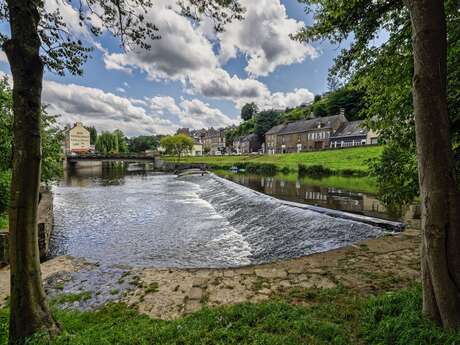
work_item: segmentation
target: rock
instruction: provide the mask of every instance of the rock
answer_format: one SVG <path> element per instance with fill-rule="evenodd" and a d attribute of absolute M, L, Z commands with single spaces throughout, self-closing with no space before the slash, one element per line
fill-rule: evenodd
<path fill-rule="evenodd" d="M 234 277 L 235 273 L 233 270 L 226 270 L 223 272 L 223 276 L 226 277 Z"/>
<path fill-rule="evenodd" d="M 208 279 L 204 277 L 198 277 L 193 280 L 192 287 L 200 287 L 205 288 L 207 287 Z"/>
<path fill-rule="evenodd" d="M 276 278 L 285 278 L 287 277 L 287 273 L 285 270 L 276 268 L 261 268 L 259 269 L 255 269 L 255 272 L 258 277 L 271 279 Z"/>
<path fill-rule="evenodd" d="M 190 300 L 200 300 L 202 298 L 203 294 L 203 292 L 201 288 L 196 287 L 192 287 L 192 289 L 190 291 L 188 296 Z"/>
<path fill-rule="evenodd" d="M 264 288 L 258 291 L 259 294 L 267 295 L 271 295 L 272 291 L 271 290 L 267 288 Z"/>

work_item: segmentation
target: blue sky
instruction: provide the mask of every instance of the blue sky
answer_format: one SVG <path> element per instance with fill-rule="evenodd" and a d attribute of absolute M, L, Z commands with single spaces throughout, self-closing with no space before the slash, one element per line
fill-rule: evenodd
<path fill-rule="evenodd" d="M 51 112 L 61 115 L 61 124 L 81 121 L 88 125 L 94 125 L 100 130 L 122 129 L 129 136 L 158 133 L 171 133 L 180 127 L 202 128 L 227 126 L 238 123 L 240 108 L 246 102 L 256 102 L 261 109 L 293 107 L 312 100 L 313 96 L 327 91 L 327 72 L 340 48 L 325 42 L 307 45 L 292 41 L 288 36 L 304 25 L 312 24 L 312 17 L 304 13 L 304 7 L 295 0 L 241 0 L 247 11 L 244 20 L 227 26 L 224 33 L 215 35 L 208 20 L 194 25 L 176 12 L 174 0 L 156 0 L 157 7 L 149 16 L 150 20 L 156 23 L 163 38 L 153 42 L 151 51 L 122 51 L 118 41 L 107 34 L 99 38 L 92 37 L 87 30 L 78 26 L 78 14 L 65 0 L 46 0 L 46 8 L 51 11 L 59 8 L 71 32 L 86 43 L 95 47 L 91 58 L 85 65 L 85 74 L 80 77 L 68 75 L 61 77 L 46 71 L 43 97 Z M 9 67 L 3 54 L 0 58 L 0 70 L 9 74 Z M 6 26 L 1 26 L 0 30 L 4 33 L 8 31 Z"/>

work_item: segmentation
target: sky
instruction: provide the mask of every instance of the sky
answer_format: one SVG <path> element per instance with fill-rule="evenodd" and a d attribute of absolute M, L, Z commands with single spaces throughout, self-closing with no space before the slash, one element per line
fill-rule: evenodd
<path fill-rule="evenodd" d="M 120 129 L 129 136 L 160 134 L 170 134 L 183 127 L 194 128 L 224 127 L 240 123 L 240 109 L 245 103 L 254 102 L 262 109 L 283 109 L 312 101 L 314 95 L 327 91 L 327 72 L 342 47 L 323 42 L 305 44 L 290 40 L 289 35 L 312 23 L 312 18 L 304 12 L 304 7 L 295 0 L 240 0 L 245 9 L 244 19 L 227 25 L 224 32 L 216 34 L 208 18 L 197 24 L 180 15 L 175 0 L 156 0 L 154 9 L 147 14 L 147 19 L 155 23 L 162 38 L 153 42 L 150 50 L 137 49 L 126 50 L 120 49 L 120 42 L 108 34 L 95 38 L 87 28 L 78 25 L 78 13 L 66 0 L 45 0 L 45 7 L 51 11 L 59 8 L 69 30 L 86 44 L 95 48 L 84 68 L 84 76 L 67 75 L 63 77 L 46 71 L 44 77 L 43 102 L 48 105 L 48 113 L 60 115 L 59 121 L 63 125 L 79 121 L 88 126 L 95 126 L 99 131 Z M 0 72 L 11 74 L 5 54 L 0 53 Z M 2 25 L 0 29 L 3 33 L 8 33 L 7 25 Z"/>

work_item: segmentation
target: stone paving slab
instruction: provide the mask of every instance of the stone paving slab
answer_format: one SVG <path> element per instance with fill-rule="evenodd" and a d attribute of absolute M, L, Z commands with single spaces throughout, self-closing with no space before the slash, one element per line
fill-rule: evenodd
<path fill-rule="evenodd" d="M 200 309 L 204 306 L 215 306 L 246 302 L 255 303 L 265 301 L 279 293 L 293 289 L 332 288 L 341 285 L 365 293 L 394 289 L 406 286 L 419 279 L 419 251 L 420 239 L 418 231 L 409 230 L 401 234 L 374 239 L 344 248 L 264 265 L 227 269 L 157 269 L 153 268 L 137 269 L 125 268 L 125 275 L 131 280 L 131 285 L 125 283 L 117 285 L 116 301 L 122 301 L 155 318 L 173 319 Z M 42 266 L 44 281 L 50 283 L 48 278 L 60 271 L 68 272 L 72 275 L 84 266 L 81 261 L 66 257 L 61 257 L 46 262 Z M 9 268 L 0 269 L 0 299 L 2 302 L 9 293 Z M 96 265 L 92 265 L 94 270 L 102 270 Z M 52 286 L 47 290 L 54 291 Z"/>

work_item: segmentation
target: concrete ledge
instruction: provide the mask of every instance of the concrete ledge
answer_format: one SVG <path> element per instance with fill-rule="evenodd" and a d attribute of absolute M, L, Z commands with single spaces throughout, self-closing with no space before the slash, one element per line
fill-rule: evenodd
<path fill-rule="evenodd" d="M 41 188 L 40 192 L 38 210 L 38 235 L 40 255 L 41 261 L 45 260 L 48 255 L 49 249 L 49 243 L 53 228 L 53 197 L 52 192 L 45 188 Z M 9 234 L 6 230 L 5 232 L 0 232 L 0 266 L 8 264 L 9 260 L 9 248 L 8 244 Z"/>

